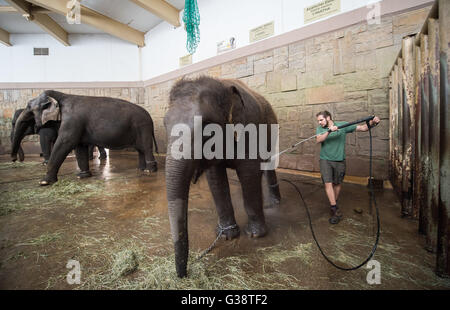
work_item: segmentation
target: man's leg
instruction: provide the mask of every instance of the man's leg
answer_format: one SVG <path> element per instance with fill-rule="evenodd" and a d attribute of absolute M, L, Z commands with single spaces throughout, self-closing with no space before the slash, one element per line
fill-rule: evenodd
<path fill-rule="evenodd" d="M 336 205 L 336 199 L 335 192 L 334 188 L 333 183 L 329 182 L 331 183 L 324 183 L 325 187 L 325 190 L 329 201 L 331 206 Z"/>
<path fill-rule="evenodd" d="M 337 203 L 341 189 L 341 184 L 333 184 L 333 188 L 334 192 L 335 202 Z"/>

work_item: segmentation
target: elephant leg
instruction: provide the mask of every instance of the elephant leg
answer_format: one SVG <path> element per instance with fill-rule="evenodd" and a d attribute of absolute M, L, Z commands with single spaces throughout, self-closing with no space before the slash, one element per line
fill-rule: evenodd
<path fill-rule="evenodd" d="M 47 172 L 45 177 L 40 181 L 40 185 L 44 186 L 45 185 L 49 185 L 53 183 L 57 182 L 57 176 L 59 169 L 69 153 L 73 150 L 76 145 L 70 142 L 77 138 L 67 137 L 63 137 L 60 135 L 57 139 L 50 157 L 49 161 L 47 165 Z"/>
<path fill-rule="evenodd" d="M 89 145 L 88 148 L 88 158 L 89 160 L 93 160 L 94 145 Z"/>
<path fill-rule="evenodd" d="M 264 172 L 263 173 L 267 181 L 268 186 L 269 198 L 269 203 L 268 207 L 274 207 L 280 204 L 281 197 L 279 187 L 275 170 L 264 170 Z"/>
<path fill-rule="evenodd" d="M 24 154 L 23 150 L 21 146 L 19 146 L 18 153 L 20 162 L 23 162 L 24 160 Z"/>
<path fill-rule="evenodd" d="M 105 149 L 102 147 L 97 146 L 98 150 L 100 154 L 99 159 L 106 159 L 107 157 L 107 155 Z"/>
<path fill-rule="evenodd" d="M 92 175 L 89 169 L 89 146 L 85 145 L 78 145 L 75 149 L 76 157 L 78 165 L 81 171 L 81 172 L 77 174 L 78 178 L 82 178 L 91 177 Z"/>
<path fill-rule="evenodd" d="M 139 160 L 139 165 L 138 169 L 142 171 L 144 171 L 146 168 L 145 154 L 142 152 L 138 150 Z"/>
<path fill-rule="evenodd" d="M 219 220 L 217 230 L 224 229 L 226 230 L 221 233 L 228 240 L 238 237 L 240 234 L 240 230 L 236 223 L 234 213 L 233 206 L 232 206 L 228 180 L 225 167 L 221 166 L 212 166 L 206 170 L 206 176 L 215 204 Z"/>
<path fill-rule="evenodd" d="M 51 152 L 51 145 L 52 141 L 51 132 L 49 132 L 53 129 L 46 128 L 42 128 L 39 132 L 40 140 L 40 144 L 44 159 L 43 165 L 44 164 L 45 166 L 48 162 L 50 158 Z"/>
<path fill-rule="evenodd" d="M 145 171 L 150 172 L 156 172 L 157 170 L 157 163 L 155 158 L 153 154 L 153 148 L 152 144 L 148 145 L 148 143 L 144 145 L 145 163 Z"/>
<path fill-rule="evenodd" d="M 260 169 L 260 163 L 255 160 L 243 160 L 237 165 L 236 170 L 241 184 L 244 202 L 244 206 L 248 216 L 248 223 L 245 232 L 251 237 L 260 237 L 265 236 L 268 230 L 265 221 L 263 210 L 263 203 L 261 183 L 262 179 L 262 172 Z"/>

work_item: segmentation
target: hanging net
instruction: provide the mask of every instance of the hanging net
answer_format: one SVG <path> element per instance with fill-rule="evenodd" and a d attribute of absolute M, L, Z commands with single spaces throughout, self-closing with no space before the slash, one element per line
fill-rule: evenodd
<path fill-rule="evenodd" d="M 185 7 L 184 9 L 183 20 L 187 34 L 187 41 L 186 46 L 189 53 L 192 54 L 195 52 L 198 45 L 200 41 L 200 30 L 199 32 L 200 16 L 197 4 L 197 0 L 185 0 Z"/>

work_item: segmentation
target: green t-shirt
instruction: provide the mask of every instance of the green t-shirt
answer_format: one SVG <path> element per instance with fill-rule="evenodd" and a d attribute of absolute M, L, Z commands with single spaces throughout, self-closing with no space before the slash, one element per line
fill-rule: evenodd
<path fill-rule="evenodd" d="M 321 144 L 320 159 L 323 159 L 333 161 L 341 161 L 345 160 L 345 154 L 346 134 L 354 132 L 356 129 L 357 125 L 353 125 L 340 129 L 338 131 L 329 133 L 327 138 Z M 324 128 L 318 126 L 316 130 L 317 135 L 328 131 L 328 127 Z M 340 126 L 346 124 L 348 122 L 334 122 L 334 126 Z"/>

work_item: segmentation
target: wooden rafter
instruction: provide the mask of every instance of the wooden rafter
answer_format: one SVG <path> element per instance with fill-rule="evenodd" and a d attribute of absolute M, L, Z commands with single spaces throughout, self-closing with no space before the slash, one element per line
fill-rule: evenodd
<path fill-rule="evenodd" d="M 3 13 L 17 13 L 18 11 L 14 7 L 10 6 L 0 6 L 0 12 Z"/>
<path fill-rule="evenodd" d="M 33 22 L 41 28 L 51 35 L 65 46 L 70 46 L 68 39 L 68 33 L 57 23 L 53 19 L 47 15 L 38 12 L 43 11 L 39 8 L 34 8 L 29 2 L 22 0 L 7 0 L 16 11 L 21 14 L 25 16 L 28 20 Z"/>
<path fill-rule="evenodd" d="M 19 11 L 15 8 L 12 6 L 0 6 L 0 13 L 19 13 Z M 47 9 L 36 6 L 31 6 L 31 12 L 32 14 L 37 13 L 43 13 L 47 14 L 52 12 L 51 11 Z"/>
<path fill-rule="evenodd" d="M 144 33 L 119 22 L 113 19 L 103 15 L 93 10 L 81 5 L 81 22 L 92 26 L 112 35 L 132 43 L 136 44 L 141 47 L 145 45 Z M 65 16 L 67 12 L 66 6 L 67 2 L 66 0 L 29 0 L 29 2 Z"/>
<path fill-rule="evenodd" d="M 179 14 L 179 10 L 163 0 L 130 0 L 134 3 L 145 9 L 155 15 L 166 21 L 172 25 L 176 27 L 180 27 Z"/>
<path fill-rule="evenodd" d="M 0 42 L 6 45 L 7 46 L 12 46 L 10 42 L 10 34 L 5 30 L 0 28 Z"/>

